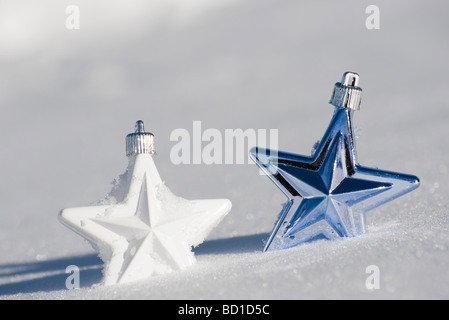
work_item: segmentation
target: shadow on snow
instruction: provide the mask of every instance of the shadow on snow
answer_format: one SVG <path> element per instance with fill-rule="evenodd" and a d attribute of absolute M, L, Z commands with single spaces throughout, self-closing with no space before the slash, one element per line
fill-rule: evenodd
<path fill-rule="evenodd" d="M 0 284 L 0 296 L 31 293 L 38 292 L 48 292 L 60 290 L 68 290 L 66 287 L 66 280 L 72 273 L 66 273 L 66 268 L 71 265 L 75 265 L 79 268 L 80 272 L 79 276 L 81 288 L 86 288 L 101 282 L 102 276 L 103 263 L 96 254 L 88 254 L 86 255 L 54 259 L 45 261 L 0 265 L 0 282 L 6 278 L 10 279 L 8 283 Z M 268 234 L 257 234 L 252 235 L 206 241 L 193 249 L 194 255 L 229 254 L 262 251 L 263 245 L 263 241 L 267 238 Z"/>

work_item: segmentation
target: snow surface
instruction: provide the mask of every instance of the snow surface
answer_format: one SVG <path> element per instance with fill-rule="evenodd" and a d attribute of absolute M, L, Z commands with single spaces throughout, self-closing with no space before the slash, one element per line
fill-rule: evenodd
<path fill-rule="evenodd" d="M 2 149 L 0 191 L 0 299 L 449 299 L 449 156 L 448 59 L 449 4 L 444 1 L 375 1 L 380 10 L 380 30 L 368 30 L 365 26 L 367 1 L 299 1 L 293 0 L 201 1 L 197 0 L 121 1 L 26 1 L 4 0 L 0 12 L 0 143 Z M 307 155 L 328 126 L 334 108 L 327 104 L 334 85 L 345 71 L 358 72 L 363 93 L 361 109 L 356 115 L 358 158 L 361 165 L 417 175 L 421 180 L 420 188 L 367 214 L 368 234 L 354 238 L 310 243 L 284 251 L 262 253 L 263 245 L 286 198 L 253 164 L 215 165 L 174 165 L 170 160 L 170 133 L 179 127 L 192 131 L 192 121 L 201 121 L 202 129 L 279 129 L 279 149 Z M 113 182 L 126 170 L 125 138 L 139 118 L 145 121 L 146 129 L 155 134 L 157 154 L 154 159 L 163 180 L 173 193 L 187 199 L 229 198 L 234 208 L 201 245 L 194 249 L 198 264 L 182 271 L 156 276 L 135 284 L 100 287 L 102 263 L 88 243 L 58 222 L 57 214 L 63 208 L 95 204 L 113 189 Z M 65 268 L 71 264 L 81 268 L 81 289 L 67 290 Z M 81 29 L 65 29 L 66 7 L 74 4 L 80 7 Z M 367 289 L 367 266 L 379 266 L 380 289 Z"/>

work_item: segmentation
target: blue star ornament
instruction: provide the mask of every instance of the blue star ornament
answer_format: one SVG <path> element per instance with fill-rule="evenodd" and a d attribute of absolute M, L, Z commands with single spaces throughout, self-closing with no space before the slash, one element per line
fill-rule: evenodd
<path fill-rule="evenodd" d="M 321 239 L 333 239 L 343 237 L 353 237 L 366 232 L 365 219 L 366 212 L 407 193 L 419 187 L 419 179 L 415 176 L 370 168 L 359 165 L 357 161 L 355 140 L 352 125 L 352 116 L 354 111 L 359 109 L 362 89 L 358 87 L 359 76 L 355 73 L 345 72 L 341 83 L 336 83 L 330 103 L 335 106 L 333 117 L 327 130 L 311 157 L 256 147 L 250 150 L 250 157 L 284 193 L 288 199 L 264 247 L 264 251 L 290 248 L 305 242 Z"/>

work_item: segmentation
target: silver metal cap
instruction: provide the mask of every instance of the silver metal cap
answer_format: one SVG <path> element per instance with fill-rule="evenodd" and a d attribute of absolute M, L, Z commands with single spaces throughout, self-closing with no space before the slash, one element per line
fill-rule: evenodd
<path fill-rule="evenodd" d="M 131 133 L 126 136 L 126 155 L 128 156 L 140 154 L 155 154 L 154 141 L 154 135 L 151 133 L 145 131 L 144 126 L 144 122 L 141 120 L 137 120 L 135 127 L 135 132 Z"/>
<path fill-rule="evenodd" d="M 342 108 L 348 108 L 354 110 L 359 110 L 360 108 L 362 88 L 358 87 L 359 81 L 359 76 L 357 73 L 349 72 L 344 72 L 341 82 L 335 84 L 333 93 L 329 103 L 337 107 Z"/>

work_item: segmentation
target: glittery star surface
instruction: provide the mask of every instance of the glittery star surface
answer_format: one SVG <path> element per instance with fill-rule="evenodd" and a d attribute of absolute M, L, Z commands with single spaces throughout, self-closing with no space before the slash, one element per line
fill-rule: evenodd
<path fill-rule="evenodd" d="M 59 217 L 62 222 L 89 241 L 99 252 L 102 259 L 105 263 L 103 283 L 107 285 L 138 280 L 156 274 L 161 274 L 190 266 L 196 262 L 190 247 L 200 244 L 209 233 L 231 209 L 231 202 L 226 199 L 196 200 L 188 200 L 177 197 L 170 193 L 163 184 L 150 155 L 137 155 L 130 162 L 126 184 L 127 192 L 122 202 L 117 204 L 88 207 L 70 208 L 62 210 Z"/>
<path fill-rule="evenodd" d="M 414 176 L 375 169 L 361 166 L 357 163 L 355 143 L 351 123 L 352 109 L 336 108 L 329 127 L 312 156 L 303 156 L 290 153 L 254 147 L 249 153 L 253 160 L 285 194 L 288 199 L 266 243 L 264 251 L 289 248 L 299 244 L 317 239 L 332 239 L 340 237 L 352 237 L 365 233 L 365 213 L 414 189 L 419 186 L 419 179 Z"/>

